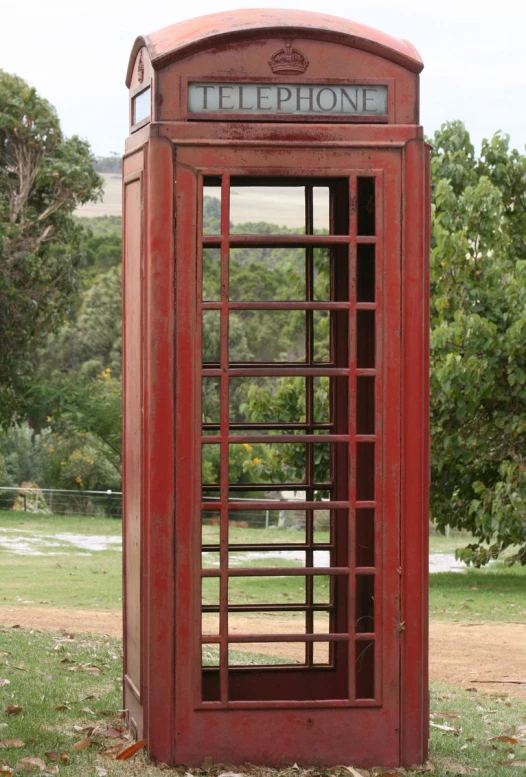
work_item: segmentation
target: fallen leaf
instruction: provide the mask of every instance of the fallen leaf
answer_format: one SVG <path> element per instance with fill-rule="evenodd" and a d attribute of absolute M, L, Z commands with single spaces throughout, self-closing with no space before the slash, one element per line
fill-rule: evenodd
<path fill-rule="evenodd" d="M 347 770 L 353 777 L 363 777 L 363 774 L 357 770 L 350 766 L 343 766 L 343 768 Z"/>
<path fill-rule="evenodd" d="M 227 772 L 223 772 L 218 775 L 218 777 L 241 777 L 241 774 L 236 772 L 229 771 Z"/>
<path fill-rule="evenodd" d="M 92 710 L 88 707 L 85 707 L 80 709 L 80 711 L 88 714 L 95 715 L 94 711 Z"/>
<path fill-rule="evenodd" d="M 86 748 L 91 746 L 92 742 L 92 740 L 88 737 L 86 737 L 73 745 L 73 749 L 77 751 L 80 751 L 86 749 Z"/>
<path fill-rule="evenodd" d="M 23 710 L 22 706 L 16 705 L 9 705 L 6 709 L 5 711 L 9 714 L 14 715 L 20 714 Z"/>
<path fill-rule="evenodd" d="M 431 722 L 430 721 L 430 726 L 446 732 L 455 732 L 458 730 L 453 727 L 445 725 L 438 724 Z"/>
<path fill-rule="evenodd" d="M 142 739 L 137 742 L 129 746 L 124 750 L 116 756 L 116 760 L 126 760 L 132 757 L 146 746 L 148 740 Z"/>
<path fill-rule="evenodd" d="M 56 764 L 51 766 L 46 766 L 46 770 L 45 774 L 50 774 L 52 775 L 59 774 L 59 768 Z"/>
<path fill-rule="evenodd" d="M 44 753 L 44 754 L 47 759 L 51 761 L 57 761 L 59 757 L 59 755 L 58 751 L 48 751 Z"/>
<path fill-rule="evenodd" d="M 526 760 L 517 760 L 510 764 L 511 766 L 522 767 L 526 767 Z"/>
<path fill-rule="evenodd" d="M 16 771 L 24 771 L 28 772 L 37 771 L 46 771 L 46 764 L 40 758 L 32 757 L 27 757 L 19 760 L 15 768 Z"/>
<path fill-rule="evenodd" d="M 97 714 L 101 716 L 110 717 L 111 717 L 117 714 L 116 711 L 112 710 L 97 710 Z"/>
<path fill-rule="evenodd" d="M 25 742 L 21 740 L 17 739 L 8 739 L 4 740 L 0 740 L 0 748 L 15 747 L 21 747 L 25 746 Z"/>
<path fill-rule="evenodd" d="M 504 742 L 510 744 L 518 744 L 519 740 L 516 738 L 503 735 L 493 737 L 488 740 L 490 742 Z"/>
<path fill-rule="evenodd" d="M 70 756 L 66 753 L 62 752 L 64 753 L 60 753 L 59 759 L 62 764 L 68 764 L 70 760 Z"/>
<path fill-rule="evenodd" d="M 13 771 L 11 768 L 7 767 L 0 767 L 0 776 L 2 777 L 6 776 L 7 777 L 11 777 L 12 773 L 13 775 Z"/>
<path fill-rule="evenodd" d="M 55 709 L 58 711 L 64 711 L 72 709 L 67 705 L 63 704 L 60 705 L 58 705 Z"/>
<path fill-rule="evenodd" d="M 121 737 L 122 732 L 114 728 L 102 728 L 98 727 L 94 730 L 93 735 L 96 736 L 110 738 L 117 738 Z"/>
<path fill-rule="evenodd" d="M 0 679 L 0 687 L 3 687 L 10 684 L 10 680 L 6 679 Z"/>

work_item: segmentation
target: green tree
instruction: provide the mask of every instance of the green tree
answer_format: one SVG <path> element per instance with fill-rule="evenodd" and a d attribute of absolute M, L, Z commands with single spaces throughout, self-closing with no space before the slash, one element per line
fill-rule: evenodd
<path fill-rule="evenodd" d="M 463 123 L 456 122 L 444 125 L 435 136 L 432 158 L 433 218 L 431 261 L 431 426 L 432 448 L 432 515 L 441 530 L 447 525 L 470 531 L 477 540 L 458 553 L 466 562 L 482 565 L 513 545 L 517 549 L 508 561 L 526 563 L 526 242 L 526 157 L 509 148 L 509 138 L 498 133 L 490 140 L 484 142 L 478 159 Z"/>
<path fill-rule="evenodd" d="M 63 136 L 55 109 L 31 87 L 19 77 L 0 71 L 0 342 L 0 423 L 9 423 L 23 393 L 25 381 L 32 372 L 36 348 L 48 333 L 56 329 L 62 320 L 78 283 L 80 255 L 79 246 L 81 228 L 75 222 L 72 215 L 78 205 L 98 199 L 101 189 L 101 180 L 92 167 L 93 159 L 88 144 L 77 137 L 67 139 Z"/>

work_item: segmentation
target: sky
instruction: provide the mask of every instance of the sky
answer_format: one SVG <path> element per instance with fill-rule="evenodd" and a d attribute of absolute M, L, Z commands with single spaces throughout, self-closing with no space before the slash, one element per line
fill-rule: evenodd
<path fill-rule="evenodd" d="M 56 107 L 66 136 L 76 134 L 87 139 L 96 155 L 121 154 L 128 131 L 128 96 L 124 81 L 131 47 L 138 34 L 146 34 L 187 18 L 238 8 L 289 8 L 318 11 L 348 18 L 411 41 L 419 51 L 425 66 L 421 79 L 421 122 L 430 137 L 444 121 L 458 119 L 464 121 L 476 146 L 499 130 L 509 134 L 513 146 L 524 152 L 526 141 L 526 45 L 523 38 L 526 25 L 526 2 L 522 0 L 391 0 L 358 0 L 353 4 L 339 0 L 269 0 L 265 2 L 246 0 L 194 0 L 189 4 L 158 0 L 147 2 L 136 0 L 92 0 L 82 3 L 71 0 L 27 0 L 17 3 L 12 0 L 2 9 L 1 24 L 0 69 L 19 75 L 31 84 Z"/>

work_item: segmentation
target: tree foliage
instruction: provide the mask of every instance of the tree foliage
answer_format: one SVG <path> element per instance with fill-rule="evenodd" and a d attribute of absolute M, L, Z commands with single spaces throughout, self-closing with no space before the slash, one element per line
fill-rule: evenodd
<path fill-rule="evenodd" d="M 67 139 L 63 136 L 55 109 L 21 78 L 0 71 L 0 342 L 0 422 L 5 424 L 12 416 L 25 379 L 31 372 L 35 350 L 45 336 L 60 324 L 78 283 L 79 247 L 80 227 L 75 223 L 72 214 L 76 206 L 98 198 L 102 182 L 91 166 L 93 159 L 88 144 L 77 137 Z"/>
<path fill-rule="evenodd" d="M 432 451 L 432 514 L 441 529 L 448 525 L 470 531 L 477 540 L 459 553 L 461 558 L 476 565 L 484 564 L 510 546 L 517 546 L 509 561 L 518 560 L 526 564 L 526 242 L 526 158 L 510 148 L 508 138 L 498 133 L 489 141 L 483 141 L 480 157 L 476 156 L 467 131 L 460 122 L 445 125 L 435 134 L 432 161 L 433 200 L 433 225 L 431 259 L 431 423 Z"/>

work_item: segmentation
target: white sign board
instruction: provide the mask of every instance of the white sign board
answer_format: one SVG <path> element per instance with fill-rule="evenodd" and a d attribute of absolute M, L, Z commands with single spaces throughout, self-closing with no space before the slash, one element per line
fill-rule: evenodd
<path fill-rule="evenodd" d="M 207 83 L 191 82 L 188 89 L 188 111 L 193 114 L 218 113 L 252 115 L 314 115 L 347 116 L 381 116 L 387 114 L 387 104 L 388 90 L 386 85 L 306 84 Z"/>

